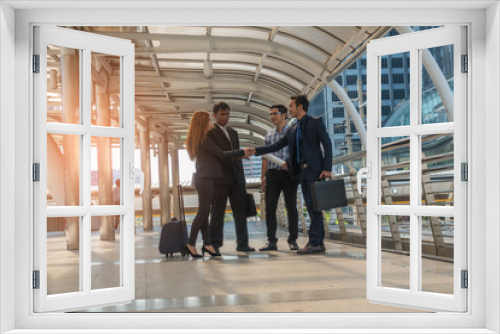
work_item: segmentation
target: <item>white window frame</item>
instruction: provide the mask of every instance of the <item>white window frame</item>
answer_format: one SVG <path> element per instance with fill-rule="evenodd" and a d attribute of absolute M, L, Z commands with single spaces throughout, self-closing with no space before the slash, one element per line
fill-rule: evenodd
<path fill-rule="evenodd" d="M 367 296 L 369 300 L 396 305 L 406 305 L 410 308 L 419 308 L 429 310 L 463 311 L 467 309 L 467 290 L 461 287 L 461 270 L 467 270 L 466 232 L 467 222 L 467 182 L 461 181 L 460 170 L 461 163 L 467 163 L 467 135 L 465 119 L 467 114 L 466 103 L 466 85 L 467 75 L 461 72 L 461 55 L 466 54 L 466 27 L 456 25 L 396 36 L 377 40 L 369 44 L 367 54 L 369 79 L 368 83 L 367 160 L 371 175 L 367 181 Z M 453 96 L 454 118 L 446 123 L 423 124 L 421 120 L 421 94 L 422 50 L 451 44 L 454 48 L 454 92 Z M 422 256 L 420 219 L 425 216 L 439 216 L 441 215 L 454 217 L 453 294 L 433 293 L 422 290 Z M 454 151 L 454 205 L 445 207 L 433 205 L 423 206 L 419 202 L 422 197 L 422 146 L 421 137 L 427 134 L 453 135 Z M 380 61 L 381 57 L 408 53 L 411 59 L 410 84 L 410 107 L 409 124 L 405 126 L 382 127 L 380 107 L 381 103 L 380 94 L 381 89 L 380 76 L 382 72 Z M 382 251 L 380 228 L 381 220 L 384 215 L 408 216 L 410 221 L 409 285 L 407 289 L 383 286 L 381 261 Z M 381 138 L 399 137 L 404 136 L 409 138 L 410 170 L 410 205 L 385 205 L 380 204 L 381 192 Z"/>
<path fill-rule="evenodd" d="M 500 107 L 498 99 L 499 84 L 500 14 L 497 2 L 460 2 L 464 9 L 460 10 L 445 8 L 458 6 L 455 2 L 432 2 L 433 8 L 421 9 L 430 2 L 414 3 L 412 10 L 398 9 L 403 3 L 378 2 L 380 7 L 371 10 L 364 2 L 338 2 L 330 6 L 314 2 L 265 2 L 275 4 L 268 9 L 265 3 L 245 3 L 241 9 L 235 4 L 205 3 L 206 8 L 189 9 L 189 3 L 172 3 L 170 9 L 136 10 L 117 9 L 103 12 L 98 9 L 37 10 L 33 9 L 16 11 L 15 26 L 11 19 L 13 11 L 2 2 L 0 24 L 15 31 L 15 60 L 13 56 L 12 42 L 7 41 L 9 48 L 3 49 L 5 37 L 13 37 L 3 28 L 1 32 L 2 53 L 0 58 L 2 69 L 15 65 L 16 93 L 14 98 L 6 95 L 11 89 L 2 75 L 0 90 L 4 118 L 4 104 L 15 105 L 15 116 L 5 116 L 15 127 L 15 146 L 11 148 L 12 141 L 6 142 L 3 133 L 0 141 L 2 157 L 15 157 L 15 212 L 2 213 L 0 263 L 2 267 L 0 317 L 5 320 L 0 330 L 18 329 L 15 333 L 24 333 L 23 329 L 43 329 L 66 328 L 60 332 L 69 333 L 71 328 L 85 328 L 102 329 L 143 327 L 138 333 L 144 333 L 146 328 L 159 329 L 192 328 L 204 332 L 203 328 L 265 328 L 276 331 L 287 326 L 302 334 L 306 329 L 330 329 L 323 332 L 342 332 L 333 328 L 357 328 L 363 333 L 380 332 L 387 333 L 389 328 L 400 334 L 419 328 L 424 332 L 431 327 L 433 333 L 457 332 L 472 333 L 490 333 L 500 330 L 498 297 L 500 264 L 497 257 L 484 254 L 499 254 L 499 230 L 497 223 L 500 216 L 500 177 L 497 166 L 500 159 L 500 152 L 486 152 L 486 139 L 493 148 L 500 145 L 499 117 L 496 112 Z M 88 25 L 243 25 L 247 24 L 270 25 L 399 25 L 402 21 L 407 25 L 462 24 L 469 25 L 470 37 L 469 55 L 472 74 L 469 78 L 469 117 L 468 124 L 470 161 L 469 220 L 474 229 L 468 231 L 472 239 L 468 244 L 470 279 L 468 295 L 470 311 L 464 314 L 445 313 L 427 314 L 269 314 L 33 314 L 32 295 L 30 284 L 32 261 L 28 261 L 32 242 L 32 210 L 26 210 L 33 206 L 29 196 L 33 189 L 29 179 L 32 153 L 32 105 L 26 96 L 32 96 L 30 75 L 31 33 L 33 24 Z M 67 2 L 28 2 L 29 8 L 48 6 L 68 6 Z M 88 2 L 89 6 L 107 6 L 118 8 L 129 2 L 101 2 Z M 7 177 L 5 173 L 12 170 L 12 164 L 4 165 L 2 160 L 0 179 L 3 183 Z M 7 203 L 3 198 L 12 194 L 14 187 L 7 190 L 2 186 L 2 210 Z M 4 215 L 16 222 L 14 227 L 4 220 Z M 159 7 L 159 3 L 149 4 L 146 0 L 141 6 Z M 342 6 L 359 6 L 359 10 L 342 9 Z M 3 232 L 14 233 L 15 238 L 8 239 Z M 15 292 L 9 292 L 12 288 L 9 283 L 15 284 Z M 7 2 L 16 7 L 16 1 Z M 14 321 L 7 320 L 14 314 Z M 487 11 L 485 5 L 493 5 Z M 3 21 L 5 13 L 9 20 Z M 485 69 L 485 60 L 489 67 Z"/>
<path fill-rule="evenodd" d="M 135 298 L 135 248 L 129 246 L 135 243 L 135 223 L 133 167 L 134 161 L 133 153 L 135 129 L 134 66 L 135 55 L 134 46 L 131 41 L 61 28 L 37 26 L 34 29 L 34 50 L 40 57 L 40 73 L 33 78 L 34 90 L 34 161 L 40 164 L 40 181 L 33 184 L 34 197 L 34 269 L 40 272 L 40 286 L 35 291 L 34 307 L 37 312 L 65 310 L 80 310 L 101 305 L 127 303 Z M 47 103 L 47 88 L 46 73 L 47 45 L 53 45 L 75 49 L 80 53 L 80 72 L 79 83 L 80 103 L 79 124 L 47 123 L 46 109 Z M 48 294 L 47 269 L 47 230 L 45 222 L 47 217 L 72 217 L 80 217 L 79 254 L 79 291 L 70 293 Z M 47 148 L 46 137 L 50 133 L 76 135 L 80 136 L 80 155 L 79 159 L 80 181 L 80 206 L 59 206 L 47 207 L 46 193 L 47 189 Z M 120 124 L 118 128 L 91 125 L 91 73 L 91 56 L 92 52 L 118 56 L 120 63 Z M 91 216 L 116 216 L 120 216 L 121 226 L 119 253 L 120 279 L 119 286 L 102 289 L 92 289 L 91 278 Z M 91 205 L 90 171 L 91 161 L 91 140 L 92 136 L 114 138 L 120 140 L 121 205 Z"/>

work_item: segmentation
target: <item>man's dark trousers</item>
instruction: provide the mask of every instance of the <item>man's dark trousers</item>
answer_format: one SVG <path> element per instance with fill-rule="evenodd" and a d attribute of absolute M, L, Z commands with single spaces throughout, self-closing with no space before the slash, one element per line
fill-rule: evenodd
<path fill-rule="evenodd" d="M 248 246 L 248 234 L 246 216 L 246 193 L 245 184 L 235 182 L 228 184 L 216 184 L 214 188 L 214 195 L 210 228 L 210 233 L 212 245 L 215 249 L 220 248 L 223 246 L 224 215 L 226 210 L 228 196 L 233 213 L 234 222 L 236 231 L 237 245 L 238 248 Z"/>
<path fill-rule="evenodd" d="M 311 168 L 301 169 L 300 175 L 302 192 L 304 200 L 305 200 L 310 220 L 309 233 L 309 245 L 314 246 L 322 245 L 324 242 L 325 233 L 324 226 L 323 216 L 321 211 L 315 212 L 313 206 L 312 199 L 310 191 L 310 184 L 315 182 L 319 180 L 320 172 L 316 172 L 310 169 Z"/>
<path fill-rule="evenodd" d="M 269 242 L 277 242 L 276 236 L 277 224 L 276 211 L 279 198 L 281 191 L 283 191 L 288 218 L 288 222 L 289 236 L 287 242 L 290 243 L 294 243 L 298 237 L 298 223 L 297 200 L 297 193 L 298 183 L 292 179 L 288 171 L 273 169 L 269 169 L 266 174 L 266 193 L 265 197 L 266 207 L 266 216 L 267 236 Z"/>
<path fill-rule="evenodd" d="M 230 161 L 221 161 L 221 166 L 224 177 L 221 179 L 216 179 L 214 183 L 214 195 L 210 221 L 210 235 L 213 247 L 216 249 L 223 246 L 224 220 L 228 196 L 230 201 L 233 214 L 236 233 L 237 248 L 244 248 L 248 247 L 248 234 L 246 216 L 246 200 L 245 177 L 242 162 L 238 159 L 234 159 Z M 222 151 L 230 151 L 235 149 L 239 149 L 239 140 L 237 132 L 228 126 L 227 128 L 229 139 L 219 126 L 215 126 L 208 134 Z"/>

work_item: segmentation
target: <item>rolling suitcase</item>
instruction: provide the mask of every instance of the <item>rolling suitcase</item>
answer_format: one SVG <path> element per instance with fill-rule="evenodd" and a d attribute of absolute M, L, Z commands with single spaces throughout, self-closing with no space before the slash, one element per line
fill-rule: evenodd
<path fill-rule="evenodd" d="M 159 244 L 159 252 L 168 256 L 173 256 L 173 252 L 174 253 L 180 252 L 181 256 L 185 256 L 187 254 L 186 247 L 188 236 L 186 223 L 184 213 L 184 207 L 182 190 L 182 186 L 179 185 L 178 187 L 180 215 L 181 215 L 180 220 L 174 217 L 166 224 L 162 227 Z"/>

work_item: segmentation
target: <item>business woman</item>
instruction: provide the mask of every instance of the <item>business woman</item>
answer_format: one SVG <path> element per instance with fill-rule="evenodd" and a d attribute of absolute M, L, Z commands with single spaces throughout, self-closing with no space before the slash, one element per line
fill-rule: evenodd
<path fill-rule="evenodd" d="M 211 243 L 209 231 L 209 223 L 208 219 L 213 196 L 214 186 L 214 180 L 224 176 L 222 171 L 221 164 L 222 159 L 231 159 L 245 156 L 246 151 L 242 149 L 231 151 L 221 151 L 214 143 L 208 131 L 211 127 L 209 113 L 203 110 L 199 110 L 194 113 L 191 119 L 186 141 L 186 148 L 191 159 L 196 161 L 196 169 L 195 184 L 198 194 L 198 212 L 192 224 L 190 235 L 186 248 L 187 252 L 193 257 L 202 257 L 198 253 L 195 246 L 198 233 L 201 230 L 203 241 L 202 253 L 208 252 L 212 256 L 221 255 L 216 253 Z"/>

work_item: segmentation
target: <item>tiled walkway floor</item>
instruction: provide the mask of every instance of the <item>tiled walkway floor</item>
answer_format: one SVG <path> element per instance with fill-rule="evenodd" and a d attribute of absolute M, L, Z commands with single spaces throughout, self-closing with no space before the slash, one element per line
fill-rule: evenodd
<path fill-rule="evenodd" d="M 288 250 L 285 232 L 279 232 L 279 251 L 243 253 L 235 251 L 234 224 L 226 224 L 226 242 L 222 250 L 223 257 L 198 259 L 176 255 L 168 258 L 158 253 L 159 228 L 149 232 L 137 230 L 136 241 L 136 298 L 131 304 L 91 309 L 86 312 L 417 312 L 409 309 L 373 304 L 366 299 L 366 252 L 364 248 L 326 241 L 327 253 L 303 256 Z M 115 274 L 118 263 L 108 254 L 113 254 L 117 248 L 116 243 L 99 241 L 94 235 L 92 281 L 106 286 L 106 281 L 116 281 Z M 383 271 L 399 284 L 407 284 L 408 278 L 407 256 L 384 252 Z M 452 263 L 432 261 L 434 264 L 426 274 L 427 282 L 440 286 L 452 279 L 449 273 Z M 250 245 L 258 249 L 266 243 L 265 223 L 252 221 L 249 225 Z M 70 264 L 62 255 L 65 250 L 59 249 L 60 253 L 50 269 L 48 274 Z M 55 286 L 61 287 L 62 280 L 58 280 L 56 275 L 52 275 Z M 298 241 L 300 247 L 307 242 L 302 236 Z M 60 236 L 50 241 L 64 242 L 64 238 Z M 201 238 L 197 248 L 201 248 Z"/>

